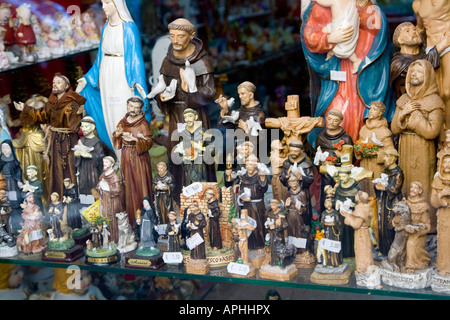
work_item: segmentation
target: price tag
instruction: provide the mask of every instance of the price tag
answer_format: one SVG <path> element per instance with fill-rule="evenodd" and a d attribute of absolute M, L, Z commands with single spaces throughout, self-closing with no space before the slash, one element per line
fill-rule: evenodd
<path fill-rule="evenodd" d="M 289 236 L 288 239 L 288 244 L 292 244 L 297 248 L 306 249 L 307 239 L 303 238 L 298 238 L 291 236 Z"/>
<path fill-rule="evenodd" d="M 254 219 L 250 217 L 247 217 L 248 222 L 252 227 L 256 228 L 257 226 L 257 221 Z"/>
<path fill-rule="evenodd" d="M 203 189 L 203 187 L 201 183 L 200 182 L 196 182 L 192 184 L 186 187 L 185 188 L 184 186 L 182 191 L 184 196 L 188 198 L 202 191 Z"/>
<path fill-rule="evenodd" d="M 250 272 L 250 268 L 248 265 L 231 262 L 230 262 L 227 267 L 228 274 L 229 273 L 236 274 L 245 276 Z"/>
<path fill-rule="evenodd" d="M 182 252 L 164 252 L 163 254 L 163 258 L 164 262 L 169 264 L 172 263 L 180 263 L 183 261 L 183 257 L 181 253 Z"/>
<path fill-rule="evenodd" d="M 32 241 L 39 240 L 43 238 L 43 235 L 42 230 L 38 229 L 38 230 L 31 231 L 29 234 L 29 238 L 31 242 Z"/>
<path fill-rule="evenodd" d="M 350 154 L 343 154 L 341 157 L 341 161 L 342 163 L 345 162 L 349 162 L 350 160 Z"/>
<path fill-rule="evenodd" d="M 330 80 L 335 81 L 347 82 L 345 81 L 347 80 L 346 75 L 347 73 L 344 71 L 337 71 L 331 70 L 330 73 Z"/>
<path fill-rule="evenodd" d="M 186 240 L 186 244 L 188 247 L 190 251 L 199 245 L 204 242 L 203 238 L 201 237 L 199 233 L 195 233 L 195 234 Z"/>
<path fill-rule="evenodd" d="M 157 226 L 158 230 L 157 230 L 159 235 L 164 235 L 166 234 L 167 224 L 161 224 Z"/>
<path fill-rule="evenodd" d="M 17 201 L 17 192 L 15 191 L 6 191 L 6 195 L 9 200 L 12 201 Z"/>
<path fill-rule="evenodd" d="M 324 238 L 323 238 L 319 240 L 319 245 L 322 249 L 336 253 L 339 253 L 341 250 L 341 243 L 340 241 L 336 241 Z"/>

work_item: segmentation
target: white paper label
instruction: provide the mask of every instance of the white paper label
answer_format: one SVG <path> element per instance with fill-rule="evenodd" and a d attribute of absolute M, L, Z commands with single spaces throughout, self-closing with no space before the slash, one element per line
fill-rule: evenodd
<path fill-rule="evenodd" d="M 157 230 L 159 235 L 164 235 L 166 234 L 167 224 L 161 224 L 157 226 L 158 230 Z"/>
<path fill-rule="evenodd" d="M 163 255 L 163 259 L 165 263 L 181 263 L 183 260 L 183 255 L 180 253 L 182 252 L 164 252 Z"/>
<path fill-rule="evenodd" d="M 292 244 L 297 248 L 306 249 L 307 239 L 303 238 L 298 238 L 290 236 L 288 238 L 288 244 Z"/>
<path fill-rule="evenodd" d="M 346 72 L 344 71 L 336 71 L 332 70 L 331 72 L 330 70 L 330 80 L 335 81 L 347 82 L 346 81 Z"/>
<path fill-rule="evenodd" d="M 254 219 L 250 217 L 247 217 L 248 222 L 252 227 L 257 228 L 257 221 Z"/>
<path fill-rule="evenodd" d="M 343 154 L 341 157 L 341 162 L 349 162 L 350 160 L 350 154 Z"/>
<path fill-rule="evenodd" d="M 203 189 L 203 187 L 201 183 L 200 182 L 196 182 L 192 184 L 186 187 L 185 188 L 184 186 L 182 191 L 184 196 L 188 198 L 202 191 Z"/>
<path fill-rule="evenodd" d="M 29 237 L 30 241 L 34 241 L 39 240 L 43 238 L 43 235 L 42 230 L 38 229 L 38 230 L 31 231 L 29 234 Z"/>
<path fill-rule="evenodd" d="M 17 201 L 17 192 L 15 191 L 7 191 L 6 194 L 7 198 L 11 201 Z"/>
<path fill-rule="evenodd" d="M 204 242 L 203 238 L 201 237 L 199 233 L 195 233 L 195 234 L 186 240 L 186 244 L 188 247 L 190 251 L 199 245 Z"/>
<path fill-rule="evenodd" d="M 241 264 L 232 262 L 230 262 L 227 267 L 228 274 L 229 273 L 236 274 L 245 276 L 250 272 L 250 268 L 249 266 L 245 264 Z"/>
<path fill-rule="evenodd" d="M 322 249 L 336 253 L 339 253 L 341 250 L 341 243 L 340 241 L 336 241 L 324 238 L 323 238 L 319 240 L 319 245 Z"/>

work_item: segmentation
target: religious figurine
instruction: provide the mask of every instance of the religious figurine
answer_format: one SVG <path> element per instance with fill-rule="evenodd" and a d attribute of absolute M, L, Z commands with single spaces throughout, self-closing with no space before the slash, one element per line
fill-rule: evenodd
<path fill-rule="evenodd" d="M 350 226 L 355 230 L 354 235 L 354 245 L 356 269 L 355 274 L 358 285 L 373 287 L 379 286 L 381 282 L 380 273 L 376 270 L 379 268 L 375 266 L 373 255 L 373 247 L 369 229 L 373 215 L 373 211 L 372 206 L 369 201 L 369 197 L 367 193 L 359 190 L 355 197 L 356 205 L 353 212 L 346 212 L 342 206 L 339 212 L 345 218 L 344 223 Z"/>
<path fill-rule="evenodd" d="M 280 174 L 280 181 L 287 187 L 289 192 L 289 185 L 288 180 L 292 174 L 296 176 L 299 180 L 303 180 L 302 181 L 301 189 L 305 192 L 306 202 L 304 204 L 307 210 L 306 214 L 311 220 L 312 216 L 312 208 L 310 200 L 311 197 L 309 188 L 314 180 L 313 166 L 311 162 L 307 157 L 303 143 L 299 140 L 292 140 L 289 145 L 289 150 L 287 159 L 283 162 L 283 168 Z"/>
<path fill-rule="evenodd" d="M 400 155 L 393 147 L 384 151 L 384 166 L 385 168 L 382 174 L 387 178 L 383 181 L 382 179 L 376 179 L 377 183 L 374 185 L 376 196 L 379 200 L 378 209 L 378 232 L 377 245 L 379 252 L 383 255 L 387 255 L 394 239 L 395 233 L 392 223 L 394 216 L 392 210 L 397 202 L 402 201 L 402 190 L 404 177 L 402 169 L 397 165 L 397 161 Z"/>
<path fill-rule="evenodd" d="M 431 205 L 438 210 L 437 231 L 438 236 L 437 241 L 437 248 L 436 269 L 437 275 L 435 274 L 433 278 L 432 287 L 433 291 L 450 292 L 448 279 L 450 276 L 450 261 L 449 230 L 449 225 L 445 222 L 449 220 L 450 194 L 450 130 L 446 130 L 446 143 L 445 148 L 440 151 L 437 155 L 439 164 L 437 173 L 434 178 L 432 185 L 431 201 Z M 447 282 L 443 281 L 447 278 Z"/>
<path fill-rule="evenodd" d="M 16 243 L 16 239 L 14 235 L 15 234 L 10 233 L 8 229 L 8 224 L 1 220 L 0 225 L 0 257 L 13 257 L 18 255 L 19 253 Z M 3 221 L 4 216 L 10 217 L 5 213 L 1 213 L 1 217 Z"/>
<path fill-rule="evenodd" d="M 346 132 L 342 126 L 344 119 L 342 112 L 336 109 L 330 109 L 325 116 L 326 126 L 319 134 L 315 142 L 316 152 L 314 163 L 317 167 L 325 166 L 326 164 L 333 165 L 341 162 L 342 150 L 343 145 L 353 145 L 353 141 L 350 135 L 346 133 Z M 323 170 L 319 170 L 321 173 L 320 188 L 320 207 L 322 211 L 324 210 L 323 203 L 326 196 L 324 190 L 325 186 L 329 185 L 334 186 L 335 182 L 333 178 Z"/>
<path fill-rule="evenodd" d="M 395 107 L 388 79 L 391 55 L 388 23 L 384 14 L 373 1 L 363 0 L 356 0 L 345 11 L 345 15 L 352 15 L 352 21 L 360 20 L 359 26 L 354 26 L 350 23 L 344 27 L 335 29 L 333 23 L 336 11 L 315 1 L 305 0 L 302 4 L 303 9 L 301 15 L 303 21 L 301 31 L 301 38 L 303 50 L 310 71 L 311 87 L 313 91 L 311 93 L 312 115 L 316 117 L 325 116 L 330 109 L 337 109 L 343 112 L 343 129 L 352 137 L 353 142 L 358 139 L 359 130 L 363 125 L 363 119 L 368 115 L 368 106 L 374 101 L 382 101 L 386 106 L 386 120 L 391 121 Z M 354 63 L 349 59 L 329 54 L 352 39 L 356 42 L 356 49 L 354 53 L 362 62 L 356 72 Z M 313 144 L 319 130 L 313 130 L 308 136 L 308 140 Z"/>
<path fill-rule="evenodd" d="M 207 203 L 208 203 L 208 209 L 207 216 L 209 219 L 209 236 L 210 246 L 213 250 L 217 250 L 222 249 L 222 240 L 219 220 L 221 212 L 220 210 L 218 196 L 214 189 L 209 188 L 205 191 L 204 195 Z"/>
<path fill-rule="evenodd" d="M 16 44 L 22 48 L 22 55 L 21 60 L 24 62 L 36 62 L 38 57 L 34 55 L 32 51 L 32 47 L 36 44 L 36 39 L 31 23 L 31 8 L 29 4 L 25 3 L 16 8 L 16 17 L 17 21 L 16 23 L 15 34 Z"/>
<path fill-rule="evenodd" d="M 139 213 L 140 217 L 136 223 L 136 224 L 140 225 L 139 242 L 139 247 L 136 252 L 137 255 L 142 256 L 152 256 L 157 255 L 160 251 L 157 247 L 158 239 L 159 235 L 158 232 L 159 218 L 154 209 L 151 205 L 151 200 L 148 196 L 144 198 L 142 208 Z"/>
<path fill-rule="evenodd" d="M 265 255 L 262 251 L 265 246 L 265 230 L 264 226 L 265 220 L 265 214 L 264 195 L 268 188 L 269 182 L 265 171 L 258 169 L 258 158 L 252 154 L 247 157 L 245 165 L 246 172 L 240 177 L 239 191 L 240 193 L 238 200 L 243 209 L 248 210 L 248 217 L 256 221 L 256 226 L 254 231 L 250 235 L 248 239 L 248 247 L 251 255 L 250 260 L 255 260 L 254 268 L 258 268 Z M 263 254 L 264 256 L 259 256 Z"/>
<path fill-rule="evenodd" d="M 12 210 L 11 203 L 7 196 L 7 194 L 6 190 L 2 189 L 0 189 L 0 223 L 5 225 L 5 229 L 9 234 L 13 234 L 14 233 L 10 223 L 10 218 Z"/>
<path fill-rule="evenodd" d="M 347 199 L 351 201 L 350 207 L 355 204 L 355 199 L 356 195 L 360 189 L 360 185 L 355 179 L 351 177 L 351 167 L 340 167 L 338 173 L 338 178 L 339 182 L 335 186 L 335 205 L 336 209 L 339 209 L 337 205 L 339 200 L 339 203 L 344 203 Z M 342 241 L 343 258 L 354 257 L 354 233 L 353 228 L 347 225 L 344 225 L 344 219 L 341 215 L 341 222 L 343 226 Z"/>
<path fill-rule="evenodd" d="M 60 201 L 60 197 L 58 193 L 55 192 L 50 195 L 51 201 L 48 211 L 48 218 L 50 222 L 51 227 L 51 231 L 49 232 L 50 238 L 54 238 L 59 239 L 64 236 L 63 232 L 61 228 L 61 220 L 63 220 L 64 210 L 64 204 Z"/>
<path fill-rule="evenodd" d="M 274 199 L 281 200 L 286 198 L 287 188 L 282 184 L 280 180 L 280 176 L 283 166 L 283 164 L 287 157 L 287 146 L 285 149 L 280 141 L 281 140 L 273 140 L 271 144 L 270 163 L 271 161 L 272 177 L 271 182 L 273 195 Z"/>
<path fill-rule="evenodd" d="M 63 194 L 63 179 L 70 178 L 76 185 L 76 170 L 74 162 L 74 153 L 72 149 L 77 143 L 79 139 L 78 133 L 83 111 L 83 106 L 86 100 L 70 88 L 70 82 L 67 77 L 60 74 L 54 74 L 52 93 L 44 107 L 39 110 L 21 103 L 15 103 L 15 108 L 21 112 L 20 117 L 21 123 L 31 126 L 37 124 L 48 124 L 47 138 L 49 148 L 46 153 L 50 157 L 49 166 L 49 193 L 57 192 L 59 194 Z"/>
<path fill-rule="evenodd" d="M 177 217 L 175 212 L 171 211 L 168 214 L 168 218 L 166 231 L 166 235 L 168 238 L 168 252 L 180 252 L 180 237 L 179 239 L 180 233 L 180 224 L 178 224 L 176 219 Z"/>
<path fill-rule="evenodd" d="M 11 218 L 11 227 L 14 232 L 20 229 L 21 217 L 21 212 L 20 207 L 23 197 L 20 189 L 23 185 L 21 164 L 17 159 L 11 140 L 4 140 L 1 144 L 0 169 L 0 172 L 5 179 L 7 196 L 10 201 L 12 210 L 10 220 Z"/>
<path fill-rule="evenodd" d="M 217 100 L 217 102 L 221 109 L 219 120 L 219 126 L 222 125 L 226 128 L 231 129 L 242 129 L 246 135 L 253 136 L 258 136 L 260 132 L 265 126 L 265 116 L 259 101 L 255 100 L 256 86 L 252 83 L 247 81 L 240 84 L 237 88 L 238 93 L 241 104 L 241 107 L 235 111 L 231 111 L 228 100 L 221 94 Z"/>
<path fill-rule="evenodd" d="M 184 120 L 187 126 L 179 133 L 181 141 L 175 149 L 181 158 L 180 160 L 183 171 L 181 182 L 181 185 L 186 187 L 195 182 L 204 182 L 208 181 L 208 168 L 207 164 L 213 159 L 207 157 L 213 156 L 206 151 L 206 147 L 211 141 L 211 135 L 206 133 L 201 121 L 198 121 L 199 117 L 198 112 L 193 109 L 188 108 L 183 112 Z"/>
<path fill-rule="evenodd" d="M 334 207 L 334 199 L 331 197 L 327 197 L 324 202 L 325 210 L 321 214 L 321 224 L 324 231 L 324 238 L 334 241 L 341 242 L 342 231 L 343 227 L 338 211 Z M 343 260 L 342 249 L 337 252 L 329 250 L 324 249 L 323 254 L 320 261 L 323 266 L 335 268 L 342 266 Z M 318 256 L 320 250 L 318 248 Z"/>
<path fill-rule="evenodd" d="M 406 93 L 405 82 L 408 69 L 413 62 L 420 59 L 425 59 L 431 62 L 435 70 L 440 67 L 440 53 L 446 48 L 450 46 L 450 37 L 443 37 L 441 41 L 437 42 L 435 46 L 426 51 L 423 48 L 423 43 L 421 35 L 417 27 L 409 21 L 398 24 L 393 35 L 393 44 L 400 49 L 399 51 L 394 53 L 391 64 L 390 71 L 390 84 L 394 90 L 396 100 Z"/>
<path fill-rule="evenodd" d="M 196 239 L 192 246 L 188 246 L 190 250 L 190 259 L 186 266 L 186 272 L 191 273 L 197 273 L 206 274 L 209 270 L 209 263 L 206 258 L 206 248 L 204 240 L 204 229 L 207 225 L 206 217 L 204 215 L 201 211 L 197 203 L 194 203 L 187 209 L 188 221 L 187 227 L 190 232 L 190 237 L 188 240 Z"/>
<path fill-rule="evenodd" d="M 361 161 L 359 166 L 364 168 L 373 172 L 373 179 L 379 178 L 384 169 L 383 160 L 384 151 L 394 147 L 392 136 L 392 133 L 389 128 L 387 121 L 383 116 L 387 107 L 381 102 L 375 101 L 368 107 L 370 108 L 369 113 L 364 125 L 359 132 L 359 139 L 355 142 L 354 149 L 355 158 Z M 361 190 L 368 193 L 370 197 L 375 197 L 375 191 L 370 180 L 365 179 L 361 181 Z"/>
<path fill-rule="evenodd" d="M 97 216 L 89 221 L 92 236 L 91 240 L 86 240 L 86 258 L 85 262 L 90 265 L 99 265 L 97 266 L 111 265 L 117 263 L 119 260 L 117 245 L 116 241 L 109 241 L 108 243 L 104 243 L 103 239 L 103 235 L 105 234 L 104 228 L 107 228 L 109 232 L 110 221 L 107 217 Z M 127 218 L 126 213 L 123 217 Z M 108 238 L 110 239 L 110 234 L 108 234 Z"/>
<path fill-rule="evenodd" d="M 285 244 L 285 230 L 288 230 L 289 235 L 289 227 L 291 227 L 287 218 L 282 211 L 281 204 L 279 200 L 273 199 L 270 202 L 270 208 L 266 215 L 267 217 L 265 224 L 266 229 L 268 229 L 269 246 L 270 254 L 270 265 L 275 266 L 279 263 L 281 264 L 285 262 L 280 260 L 277 255 L 276 248 L 277 243 Z"/>
<path fill-rule="evenodd" d="M 133 20 L 129 11 L 125 0 L 113 0 L 109 1 L 103 0 L 103 7 L 107 20 L 103 28 L 97 57 L 91 69 L 78 82 L 77 91 L 87 99 L 85 106 L 86 113 L 94 119 L 99 137 L 110 149 L 114 151 L 113 133 L 121 120 L 122 115 L 127 113 L 127 101 L 134 96 L 141 96 L 144 107 L 146 104 L 145 117 L 149 123 L 151 119 L 147 98 L 147 81 L 142 53 L 141 37 L 137 26 Z M 121 154 L 117 153 L 118 159 Z"/>
<path fill-rule="evenodd" d="M 25 184 L 21 188 L 23 193 L 33 192 L 35 196 L 35 202 L 40 208 L 42 213 L 43 211 L 44 213 L 44 208 L 42 200 L 43 190 L 43 186 L 41 181 L 39 181 L 37 177 L 38 173 L 38 168 L 35 166 L 31 165 L 25 168 L 27 180 L 25 180 Z"/>
<path fill-rule="evenodd" d="M 206 106 L 214 101 L 216 92 L 213 67 L 203 43 L 199 38 L 195 37 L 196 33 L 194 25 L 186 19 L 181 18 L 175 20 L 168 25 L 171 43 L 159 71 L 162 79 L 152 90 L 149 97 L 154 96 L 159 108 L 164 115 L 169 115 L 169 124 L 168 135 L 170 138 L 177 129 L 178 123 L 184 123 L 184 118 L 183 114 L 186 108 L 190 108 L 195 109 L 198 113 L 198 120 L 202 122 L 203 127 L 207 130 L 211 129 L 209 114 Z M 174 176 L 178 177 L 182 175 L 182 167 L 173 163 L 170 156 L 169 156 L 169 169 Z M 208 181 L 212 182 L 216 180 L 214 165 L 208 165 Z M 174 191 L 175 200 L 181 193 L 181 184 L 177 184 Z M 171 140 L 170 143 L 168 153 L 170 155 L 177 142 Z"/>
<path fill-rule="evenodd" d="M 430 62 L 423 60 L 417 60 L 409 67 L 406 79 L 406 93 L 399 98 L 397 102 L 397 107 L 391 125 L 392 133 L 400 135 L 399 149 L 398 150 L 400 155 L 399 164 L 404 173 L 404 180 L 403 193 L 405 193 L 412 181 L 420 181 L 423 187 L 423 196 L 429 204 L 431 189 L 431 185 L 436 169 L 436 155 L 435 140 L 440 134 L 445 118 L 444 116 L 445 106 L 439 94 L 436 80 L 435 72 Z M 432 225 L 435 226 L 435 212 L 431 217 Z"/>
<path fill-rule="evenodd" d="M 169 212 L 173 210 L 173 192 L 175 185 L 175 180 L 174 176 L 170 173 L 165 162 L 159 162 L 157 165 L 157 173 L 153 179 L 153 192 L 155 200 L 155 209 L 157 213 L 162 224 L 166 224 Z"/>
<path fill-rule="evenodd" d="M 436 71 L 436 81 L 439 88 L 439 93 L 445 106 L 445 129 L 450 129 L 450 120 L 448 116 L 450 113 L 450 93 L 448 89 L 450 84 L 450 74 L 449 70 L 450 64 L 450 56 L 447 54 L 450 46 L 443 46 L 439 44 L 442 42 L 447 43 L 448 33 L 446 32 L 450 25 L 450 20 L 448 15 L 450 12 L 450 4 L 446 1 L 435 1 L 431 2 L 422 0 L 413 0 L 412 7 L 417 19 L 417 28 L 420 34 L 424 33 L 426 36 L 425 46 L 427 51 L 436 47 L 438 55 L 440 56 L 440 66 Z M 424 185 L 424 193 L 429 191 L 428 187 Z"/>
<path fill-rule="evenodd" d="M 34 194 L 29 192 L 26 196 L 24 201 L 21 205 L 22 209 L 22 217 L 24 221 L 22 228 L 19 232 L 20 233 L 17 237 L 17 245 L 20 252 L 26 255 L 30 255 L 42 252 L 45 248 L 45 244 L 43 234 L 41 227 L 42 218 L 42 214 L 38 206 L 34 202 Z"/>
<path fill-rule="evenodd" d="M 102 160 L 105 155 L 103 145 L 100 139 L 95 136 L 95 122 L 92 117 L 86 116 L 81 121 L 81 130 L 83 135 L 78 142 L 78 144 L 74 147 L 75 165 L 78 170 L 78 187 L 80 198 L 83 196 L 83 200 L 86 196 L 90 196 L 92 199 L 83 201 L 82 203 L 89 204 L 93 204 L 92 188 L 94 190 L 98 183 L 98 179 L 102 172 Z"/>
<path fill-rule="evenodd" d="M 63 202 L 65 207 L 64 212 L 65 210 L 65 219 L 69 227 L 73 229 L 78 229 L 82 228 L 82 223 L 79 205 L 79 200 L 78 191 L 75 186 L 69 178 L 64 179 L 64 183 Z"/>
<path fill-rule="evenodd" d="M 313 235 L 310 231 L 311 227 L 312 216 L 308 210 L 307 206 L 308 200 L 305 192 L 302 186 L 303 181 L 294 174 L 291 173 L 288 180 L 289 187 L 285 204 L 285 208 L 287 212 L 287 223 L 288 221 L 287 236 L 297 241 L 300 239 L 305 243 L 301 245 L 296 245 L 297 250 L 296 265 L 298 267 L 304 267 L 308 268 L 315 264 L 315 260 L 313 252 Z"/>
<path fill-rule="evenodd" d="M 148 151 L 152 145 L 152 134 L 150 130 L 143 111 L 144 101 L 137 97 L 132 97 L 127 102 L 127 113 L 119 123 L 112 137 L 114 148 L 121 151 L 121 158 L 120 162 L 121 170 L 121 179 L 126 187 L 125 190 L 125 210 L 129 215 L 131 227 L 135 229 L 135 214 L 136 210 L 140 209 L 144 198 L 149 195 L 153 199 L 152 182 L 152 174 L 150 158 Z"/>
<path fill-rule="evenodd" d="M 99 182 L 96 189 L 100 196 L 100 216 L 109 220 L 109 228 L 111 241 L 118 243 L 119 238 L 117 221 L 116 220 L 115 214 L 123 211 L 124 206 L 123 203 L 123 185 L 118 175 L 114 169 L 115 161 L 113 157 L 107 156 L 103 158 L 103 172 L 99 178 Z"/>

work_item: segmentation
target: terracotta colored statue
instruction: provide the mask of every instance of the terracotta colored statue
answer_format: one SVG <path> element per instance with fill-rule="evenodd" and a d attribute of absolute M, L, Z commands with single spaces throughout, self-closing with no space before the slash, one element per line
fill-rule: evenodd
<path fill-rule="evenodd" d="M 272 190 L 274 199 L 281 200 L 286 199 L 287 187 L 282 184 L 280 180 L 280 176 L 283 166 L 283 164 L 287 157 L 287 153 L 288 147 L 284 148 L 282 144 L 279 140 L 273 140 L 271 144 L 271 152 L 270 157 L 272 172 L 272 180 L 271 178 Z"/>
<path fill-rule="evenodd" d="M 239 259 L 245 264 L 249 262 L 248 255 L 248 238 L 250 233 L 254 230 L 254 226 L 251 225 L 248 221 L 248 210 L 242 208 L 239 221 L 235 219 L 232 220 L 232 223 L 235 223 L 238 231 L 238 245 L 240 256 L 239 254 Z"/>

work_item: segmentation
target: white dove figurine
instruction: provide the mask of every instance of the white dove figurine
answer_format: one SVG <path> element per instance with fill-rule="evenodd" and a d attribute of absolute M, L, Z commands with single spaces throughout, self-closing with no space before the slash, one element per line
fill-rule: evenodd
<path fill-rule="evenodd" d="M 172 79 L 171 83 L 169 85 L 165 90 L 163 93 L 164 100 L 167 100 L 165 101 L 172 99 L 175 95 L 176 91 L 177 81 L 176 79 Z"/>
<path fill-rule="evenodd" d="M 235 103 L 235 100 L 232 96 L 231 98 L 227 100 L 227 105 L 230 109 Z M 219 104 L 219 101 L 221 100 L 217 99 L 216 98 L 215 103 Z M 222 99 L 224 99 L 223 96 Z"/>
<path fill-rule="evenodd" d="M 369 138 L 367 136 L 366 139 L 362 140 L 361 143 L 368 143 L 369 142 Z"/>
<path fill-rule="evenodd" d="M 153 87 L 151 91 L 146 98 L 151 99 L 153 98 L 160 93 L 164 92 L 165 89 L 166 91 L 167 86 L 164 80 L 164 75 L 160 74 L 158 78 L 158 83 Z"/>
<path fill-rule="evenodd" d="M 253 117 L 250 117 L 248 121 L 247 122 L 248 129 L 250 133 L 250 135 L 254 136 L 258 136 L 258 132 L 263 129 L 262 128 L 261 125 L 257 122 L 255 121 Z"/>
<path fill-rule="evenodd" d="M 239 117 L 239 111 L 237 111 L 233 110 L 229 116 L 222 116 L 222 123 L 226 123 L 228 122 L 235 123 L 236 121 Z"/>
<path fill-rule="evenodd" d="M 372 132 L 372 139 L 373 143 L 374 143 L 379 146 L 381 147 L 385 145 L 381 142 L 381 141 L 377 139 L 376 134 L 375 132 Z"/>
<path fill-rule="evenodd" d="M 195 72 L 190 63 L 188 60 L 186 60 L 185 65 L 185 69 L 183 73 L 183 76 L 188 86 L 188 89 L 190 93 L 194 93 L 197 92 L 196 81 L 196 77 Z"/>
<path fill-rule="evenodd" d="M 319 167 L 320 163 L 325 162 L 327 157 L 329 156 L 329 152 L 323 152 L 320 146 L 318 146 L 314 160 L 314 164 Z"/>

